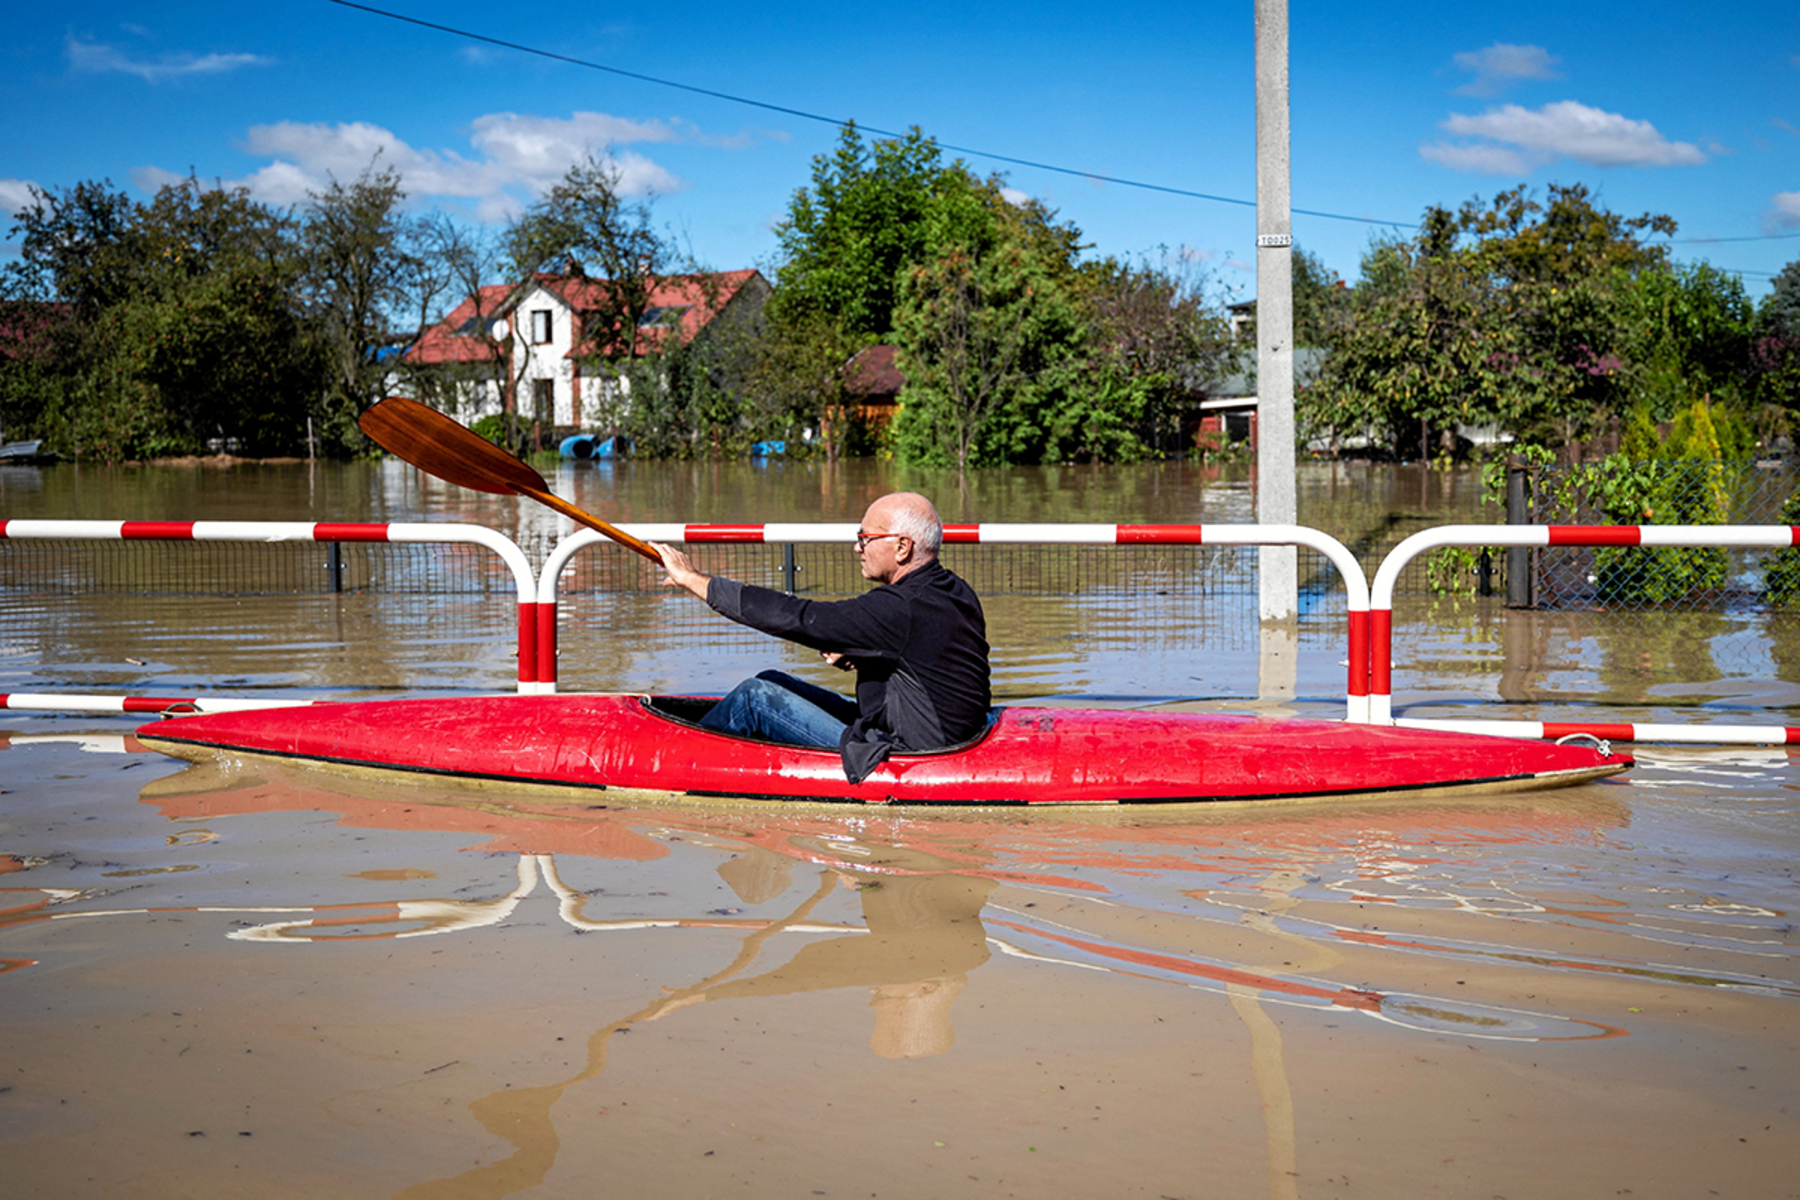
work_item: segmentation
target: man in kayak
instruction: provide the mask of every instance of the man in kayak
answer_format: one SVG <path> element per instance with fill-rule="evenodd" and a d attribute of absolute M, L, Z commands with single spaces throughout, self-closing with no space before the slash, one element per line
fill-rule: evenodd
<path fill-rule="evenodd" d="M 740 684 L 700 720 L 701 727 L 792 744 L 840 748 L 847 778 L 856 784 L 893 751 L 923 751 L 951 746 L 974 737 L 985 725 L 990 704 L 988 653 L 983 608 L 971 587 L 937 561 L 943 527 L 929 499 L 913 493 L 894 493 L 876 500 L 865 513 L 855 542 L 863 576 L 881 586 L 842 602 L 811 600 L 698 572 L 686 554 L 668 545 L 655 545 L 668 575 L 664 583 L 685 589 L 729 619 L 819 651 L 826 662 L 857 673 L 855 700 L 773 669 Z"/>

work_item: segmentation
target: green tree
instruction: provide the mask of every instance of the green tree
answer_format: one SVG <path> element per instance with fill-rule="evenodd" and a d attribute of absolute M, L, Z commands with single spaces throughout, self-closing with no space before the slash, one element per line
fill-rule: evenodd
<path fill-rule="evenodd" d="M 1800 260 L 1786 265 L 1776 276 L 1770 291 L 1757 310 L 1750 352 L 1751 381 L 1755 394 L 1764 404 L 1790 412 L 1800 407 Z"/>
<path fill-rule="evenodd" d="M 1334 348 L 1350 319 L 1351 293 L 1345 282 L 1316 255 L 1297 246 L 1292 251 L 1292 293 L 1294 338 L 1296 347 Z"/>
<path fill-rule="evenodd" d="M 303 258 L 302 293 L 328 368 L 326 388 L 318 407 L 320 435 L 344 451 L 367 445 L 355 422 L 363 411 L 383 396 L 395 351 L 416 332 L 410 327 L 411 299 L 423 268 L 414 243 L 414 225 L 403 209 L 406 194 L 396 169 L 380 166 L 378 157 L 349 185 L 334 179 L 305 206 L 300 234 Z"/>
<path fill-rule="evenodd" d="M 1372 429 L 1398 453 L 1413 440 L 1427 457 L 1455 424 L 1494 424 L 1524 440 L 1569 446 L 1603 429 L 1623 407 L 1630 373 L 1621 311 L 1625 292 L 1639 275 L 1663 267 L 1667 249 L 1647 240 L 1676 228 L 1667 216 L 1622 217 L 1598 207 L 1582 185 L 1551 185 L 1542 203 L 1521 187 L 1500 193 L 1489 204 L 1473 198 L 1457 212 L 1428 208 L 1415 237 L 1376 241 L 1366 256 L 1350 317 L 1320 382 L 1302 402 L 1302 423 L 1314 429 Z"/>
<path fill-rule="evenodd" d="M 1079 296 L 1088 333 L 1088 367 L 1081 377 L 1098 390 L 1135 387 L 1143 393 L 1137 435 L 1145 450 L 1183 452 L 1186 448 L 1178 440 L 1187 402 L 1209 382 L 1233 372 L 1239 351 L 1221 297 L 1209 288 L 1210 280 L 1165 251 L 1158 260 L 1129 261 L 1110 256 L 1081 264 L 1078 271 Z M 1103 407 L 1118 408 L 1102 399 Z"/>
<path fill-rule="evenodd" d="M 1496 419 L 1515 397 L 1510 391 L 1525 349 L 1517 325 L 1504 320 L 1505 308 L 1474 258 L 1458 249 L 1455 221 L 1445 209 L 1430 209 L 1418 238 L 1377 241 L 1364 256 L 1353 318 L 1343 330 L 1318 382 L 1295 399 L 1300 427 L 1306 436 L 1346 436 L 1370 430 L 1397 455 L 1415 446 L 1420 457 L 1429 459 L 1438 443 L 1431 437 L 1460 423 L 1479 424 Z"/>
<path fill-rule="evenodd" d="M 761 429 L 789 440 L 791 452 L 797 429 L 814 429 L 819 449 L 832 461 L 844 454 L 866 453 L 873 449 L 868 431 L 851 422 L 845 367 L 865 344 L 828 313 L 765 320 L 755 338 L 741 340 L 744 393 L 752 399 Z"/>
<path fill-rule="evenodd" d="M 8 294 L 15 298 L 58 302 L 69 307 L 76 319 L 90 319 L 114 303 L 130 298 L 138 287 L 140 269 L 147 257 L 136 230 L 140 207 L 108 181 L 84 181 L 60 190 L 33 188 L 35 204 L 18 212 L 9 236 L 20 243 L 18 259 L 7 267 Z"/>
<path fill-rule="evenodd" d="M 1619 524 L 1721 524 L 1727 522 L 1732 504 L 1725 462 L 1740 455 L 1748 434 L 1728 410 L 1699 398 L 1678 413 L 1666 435 L 1659 432 L 1645 405 L 1632 410 L 1619 454 L 1602 465 L 1596 497 L 1611 522 Z M 1729 554 L 1719 547 L 1603 548 L 1595 553 L 1595 584 L 1601 600 L 1613 604 L 1659 604 L 1690 599 L 1724 585 L 1729 571 Z"/>
<path fill-rule="evenodd" d="M 903 137 L 866 142 L 852 121 L 843 128 L 836 152 L 814 158 L 811 187 L 795 191 L 785 218 L 776 228 L 781 260 L 769 317 L 778 325 L 808 326 L 830 319 L 849 338 L 865 345 L 886 340 L 895 328 L 894 313 L 904 272 L 925 260 L 930 219 L 953 175 L 967 176 L 967 169 L 943 165 L 937 143 L 915 127 Z"/>
<path fill-rule="evenodd" d="M 1135 458 L 1176 439 L 1180 399 L 1215 368 L 1225 342 L 1223 314 L 1197 288 L 1145 264 L 1106 260 L 1084 264 L 1081 231 L 1038 203 L 1020 200 L 998 175 L 980 179 L 962 162 L 943 163 L 937 144 L 915 129 L 902 138 L 867 141 L 853 126 L 845 129 L 835 152 L 815 158 L 811 186 L 796 192 L 778 233 L 783 254 L 756 372 L 759 385 L 781 398 L 769 408 L 829 431 L 827 453 L 841 451 L 852 433 L 843 420 L 843 366 L 864 346 L 892 341 L 907 381 L 888 444 L 903 461 L 962 466 L 993 463 Z"/>
<path fill-rule="evenodd" d="M 60 452 L 120 459 L 200 451 L 213 441 L 251 452 L 291 452 L 303 443 L 305 406 L 316 389 L 317 361 L 293 294 L 295 274 L 292 222 L 236 189 L 208 188 L 191 179 L 162 187 L 148 205 L 140 205 L 100 184 L 80 184 L 60 194 L 42 193 L 39 207 L 23 215 L 25 251 L 9 279 L 16 297 L 37 306 L 24 327 L 43 335 L 30 362 L 9 370 L 4 394 L 19 394 L 19 375 L 59 377 L 33 421 Z"/>
<path fill-rule="evenodd" d="M 1741 400 L 1748 380 L 1754 312 L 1739 278 L 1702 263 L 1683 266 L 1661 265 L 1636 273 L 1622 289 L 1620 352 L 1630 365 L 1627 386 L 1631 399 L 1659 420 L 1669 420 L 1699 399 Z"/>
<path fill-rule="evenodd" d="M 1035 203 L 1016 207 L 1002 195 L 999 180 L 978 181 L 964 170 L 949 175 L 926 221 L 926 258 L 902 277 L 896 324 L 897 361 L 907 381 L 892 434 L 897 454 L 905 461 L 967 466 L 1135 454 L 1138 446 L 1130 423 L 1141 413 L 1142 392 L 1075 390 L 1084 333 L 1069 248 L 1071 238 Z"/>

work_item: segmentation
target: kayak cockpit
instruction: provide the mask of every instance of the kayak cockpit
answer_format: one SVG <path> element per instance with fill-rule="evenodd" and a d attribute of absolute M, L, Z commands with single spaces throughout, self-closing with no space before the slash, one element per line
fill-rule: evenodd
<path fill-rule="evenodd" d="M 718 702 L 720 698 L 670 695 L 643 695 L 636 698 L 640 706 L 653 715 L 691 729 L 715 736 L 767 745 L 792 746 L 799 749 L 819 749 L 716 731 L 702 728 L 698 723 Z M 996 706 L 989 709 L 985 725 L 975 736 L 952 745 L 925 751 L 903 751 L 898 753 L 907 757 L 924 757 L 958 753 L 978 746 L 991 735 L 1003 716 L 1006 709 Z"/>

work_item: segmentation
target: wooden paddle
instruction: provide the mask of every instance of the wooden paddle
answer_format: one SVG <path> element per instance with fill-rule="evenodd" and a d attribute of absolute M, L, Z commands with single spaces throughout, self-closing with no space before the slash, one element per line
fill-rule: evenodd
<path fill-rule="evenodd" d="M 660 554 L 646 542 L 607 523 L 551 493 L 545 477 L 517 457 L 428 406 L 403 397 L 390 397 L 375 404 L 360 417 L 359 426 L 373 441 L 401 459 L 445 481 L 482 492 L 523 495 L 549 507 L 661 565 Z"/>

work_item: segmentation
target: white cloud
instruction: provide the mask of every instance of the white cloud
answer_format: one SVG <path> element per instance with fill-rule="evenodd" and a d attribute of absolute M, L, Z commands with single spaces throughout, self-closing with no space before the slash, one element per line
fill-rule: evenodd
<path fill-rule="evenodd" d="M 1455 89 L 1455 93 L 1480 97 L 1495 97 L 1514 81 L 1523 79 L 1554 80 L 1563 76 L 1553 68 L 1562 61 L 1538 46 L 1497 43 L 1478 51 L 1458 53 L 1452 57 L 1457 66 L 1476 75 L 1474 79 Z"/>
<path fill-rule="evenodd" d="M 141 190 L 148 193 L 155 193 L 165 186 L 181 184 L 189 177 L 157 167 L 132 168 L 130 175 L 132 182 Z"/>
<path fill-rule="evenodd" d="M 1442 126 L 1454 136 L 1483 140 L 1462 144 L 1434 143 L 1420 147 L 1424 158 L 1458 169 L 1500 174 L 1521 174 L 1564 158 L 1594 166 L 1685 166 L 1706 162 L 1706 155 L 1693 143 L 1668 141 L 1652 124 L 1571 101 L 1561 101 L 1531 111 L 1517 105 L 1505 105 L 1480 115 L 1452 114 Z"/>
<path fill-rule="evenodd" d="M 0 179 L 0 217 L 8 224 L 24 211 L 38 207 L 38 199 L 33 189 L 35 185 L 30 181 L 7 177 Z"/>
<path fill-rule="evenodd" d="M 1420 153 L 1426 159 L 1459 171 L 1498 175 L 1528 175 L 1539 163 L 1528 160 L 1525 155 L 1512 148 L 1491 143 L 1472 145 L 1454 145 L 1440 142 L 1421 146 Z"/>
<path fill-rule="evenodd" d="M 378 166 L 395 170 L 411 198 L 445 198 L 466 202 L 481 221 L 500 220 L 518 214 L 529 201 L 550 189 L 576 160 L 591 153 L 619 170 L 621 193 L 633 197 L 674 192 L 684 186 L 679 177 L 641 153 L 618 148 L 631 143 L 706 142 L 705 135 L 682 122 L 634 121 L 599 113 L 577 112 L 566 119 L 496 112 L 471 122 L 468 151 L 421 149 L 412 146 L 385 127 L 366 122 L 326 123 L 281 122 L 250 127 L 240 146 L 249 154 L 274 160 L 230 185 L 247 187 L 260 201 L 283 206 L 303 203 L 333 180 L 350 181 L 380 157 Z M 133 180 L 148 190 L 181 177 L 156 166 L 135 170 Z"/>
<path fill-rule="evenodd" d="M 275 60 L 263 56 L 245 53 L 196 55 L 188 53 L 164 54 L 153 61 L 135 58 L 110 45 L 78 41 L 72 36 L 66 40 L 66 52 L 72 70 L 85 73 L 122 73 L 135 75 L 151 83 L 184 76 L 219 74 L 244 67 L 271 65 Z"/>
<path fill-rule="evenodd" d="M 600 113 L 578 112 L 566 119 L 503 113 L 479 117 L 473 124 L 472 144 L 497 166 L 518 176 L 534 192 L 545 190 L 559 180 L 570 164 L 585 155 L 632 143 L 667 143 L 685 140 L 679 132 L 660 121 L 637 122 Z M 681 185 L 674 176 L 637 154 L 610 155 L 621 174 L 621 189 L 627 196 L 674 190 Z"/>
<path fill-rule="evenodd" d="M 1001 197 L 1008 203 L 1014 207 L 1022 207 L 1032 202 L 1033 198 L 1029 193 L 1010 186 L 1003 186 L 1000 190 Z"/>
<path fill-rule="evenodd" d="M 1771 231 L 1800 229 L 1800 191 L 1776 193 L 1771 199 L 1771 206 L 1764 225 Z"/>

